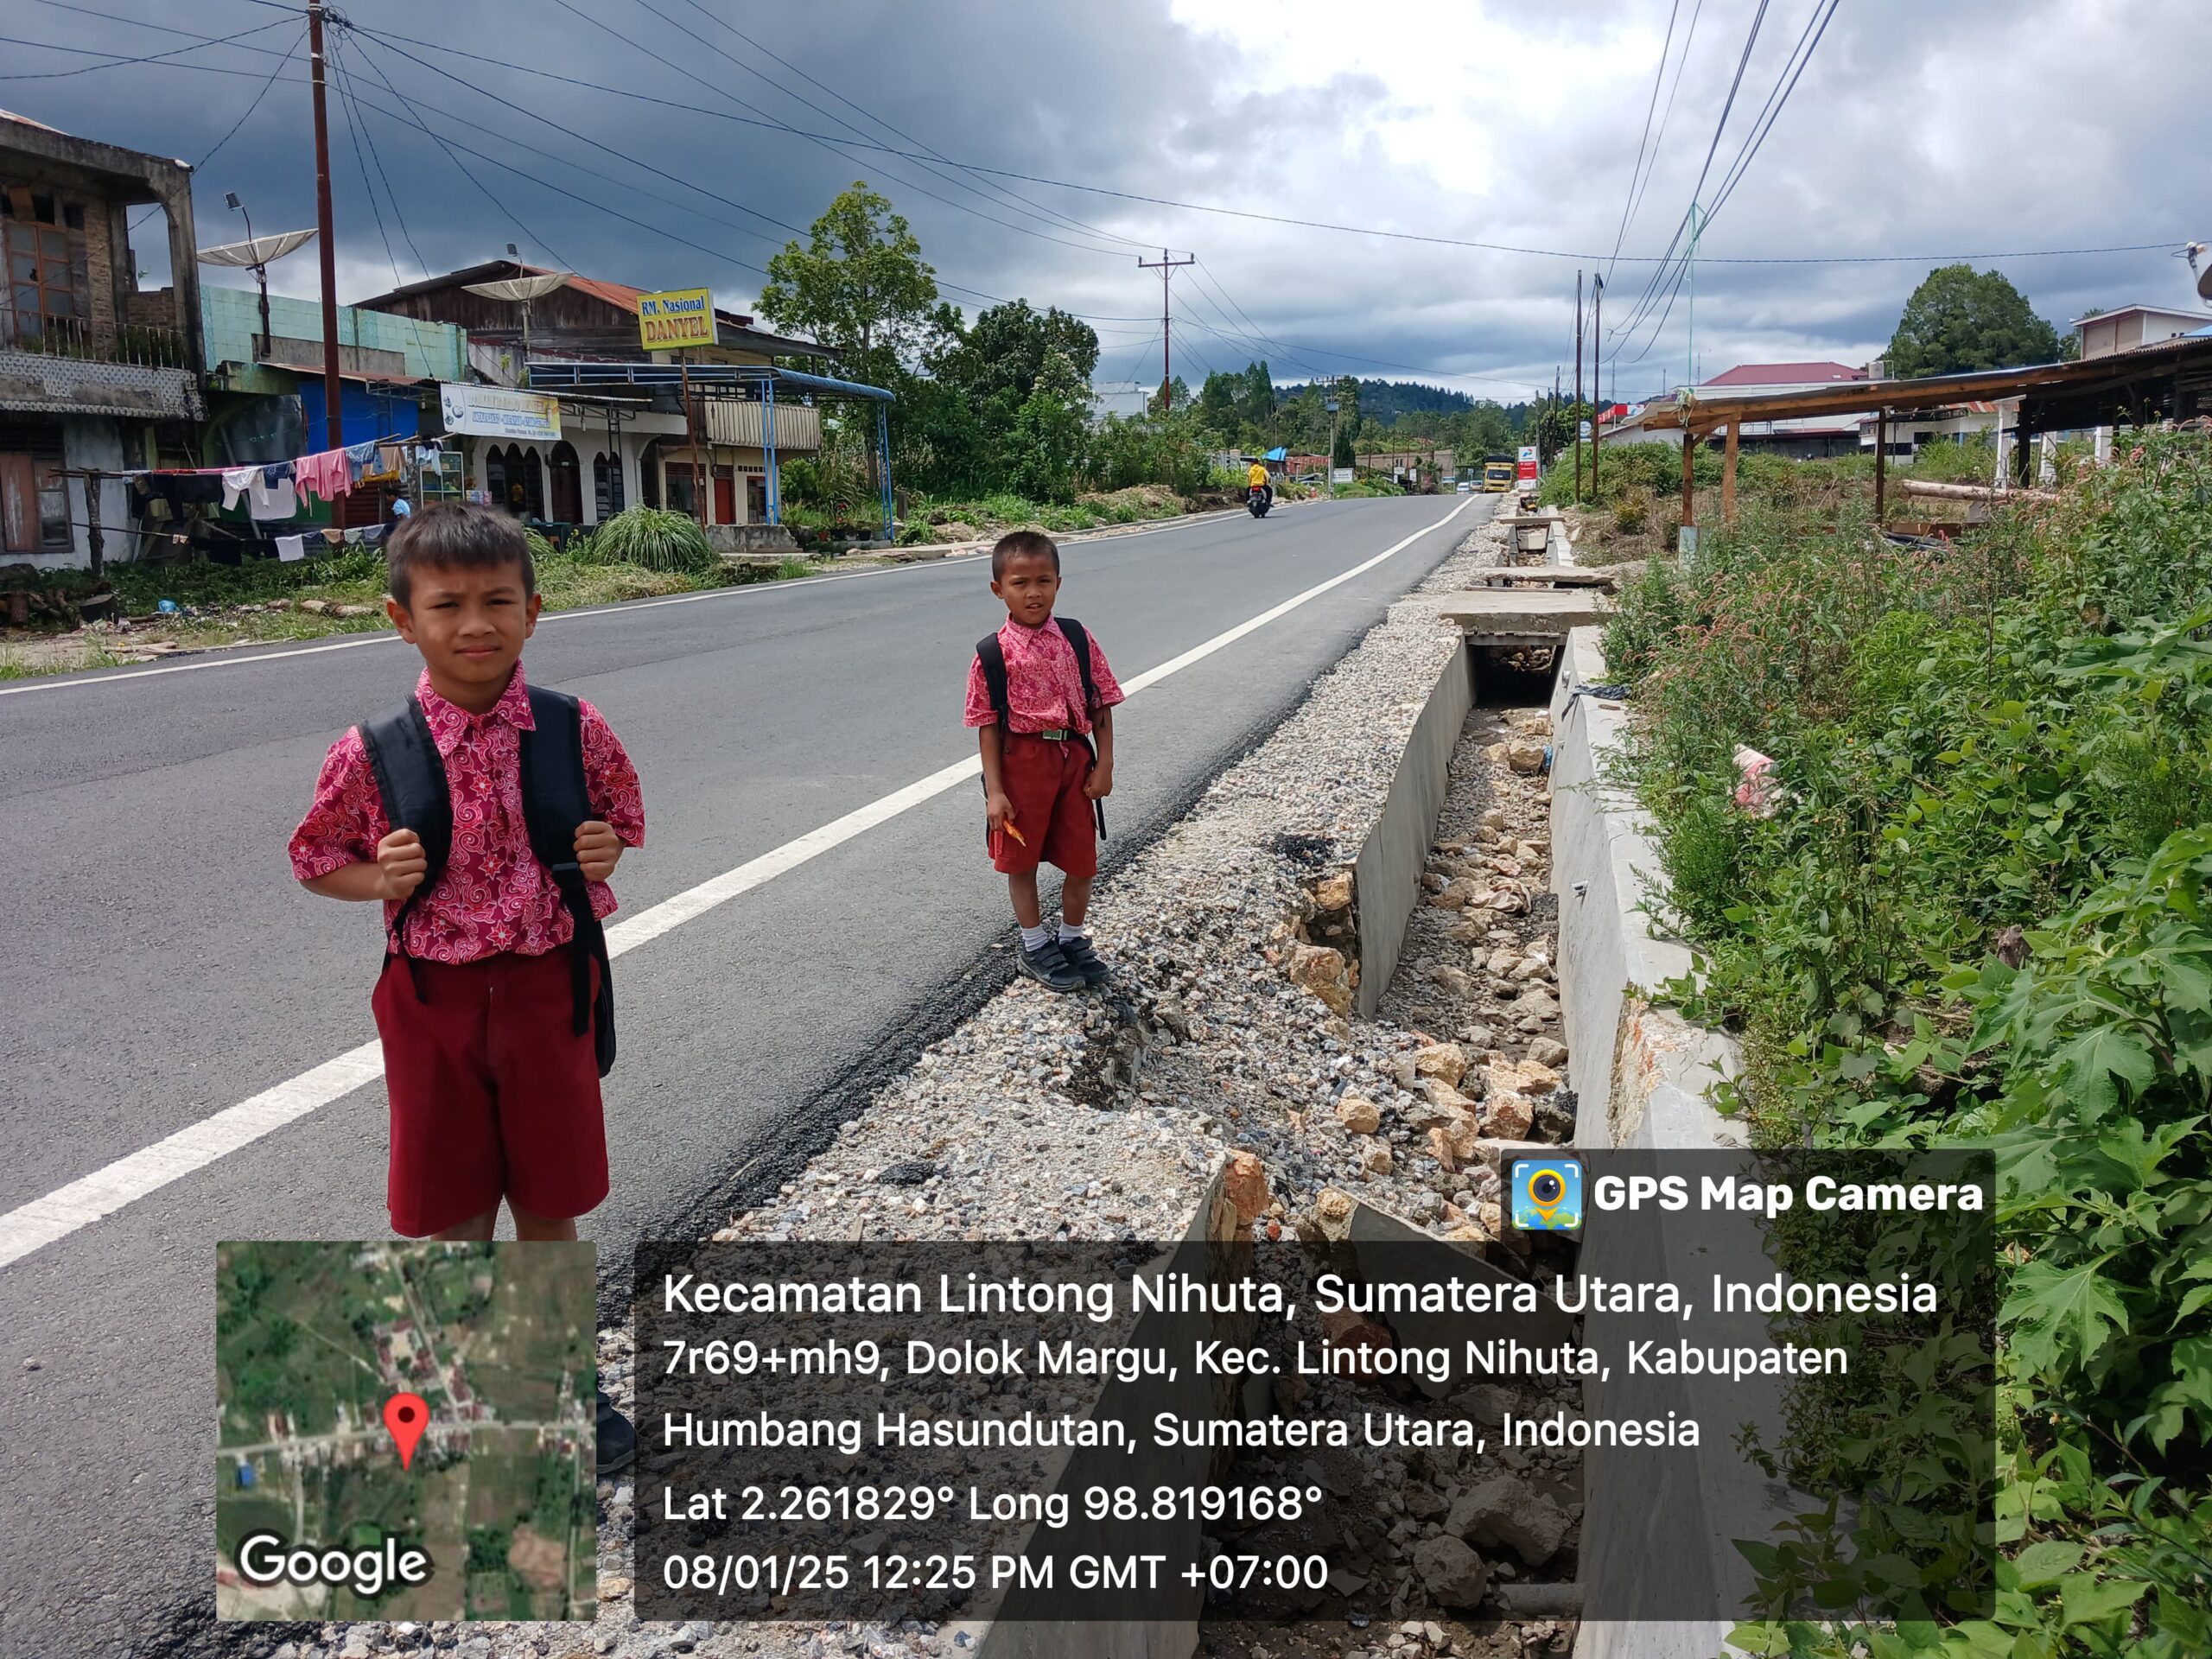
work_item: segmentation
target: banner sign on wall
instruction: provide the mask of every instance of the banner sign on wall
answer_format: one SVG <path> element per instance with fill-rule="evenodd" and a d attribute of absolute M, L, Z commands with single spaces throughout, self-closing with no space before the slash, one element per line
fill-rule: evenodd
<path fill-rule="evenodd" d="M 1519 446 L 1516 481 L 1522 484 L 1534 484 L 1539 478 L 1538 451 L 1535 445 Z"/>
<path fill-rule="evenodd" d="M 701 288 L 640 295 L 638 302 L 641 342 L 648 352 L 716 344 L 715 320 L 710 290 Z"/>
<path fill-rule="evenodd" d="M 515 439 L 555 441 L 561 437 L 559 403 L 554 396 L 499 388 L 442 382 L 439 394 L 445 428 L 448 433 Z"/>

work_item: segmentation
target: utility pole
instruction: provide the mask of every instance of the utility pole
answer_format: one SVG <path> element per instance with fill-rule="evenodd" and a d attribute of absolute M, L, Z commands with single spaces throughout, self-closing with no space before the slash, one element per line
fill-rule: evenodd
<path fill-rule="evenodd" d="M 1694 269 L 1700 225 L 1698 204 L 1693 200 L 1689 211 L 1690 238 L 1687 257 L 1688 272 L 1688 301 L 1685 389 L 1696 384 L 1694 357 Z"/>
<path fill-rule="evenodd" d="M 1583 314 L 1583 273 L 1578 269 L 1575 321 L 1575 417 L 1576 422 L 1574 499 L 1579 506 L 1582 501 L 1582 440 L 1580 436 L 1581 410 L 1584 406 L 1583 369 L 1584 337 Z"/>
<path fill-rule="evenodd" d="M 1611 401 L 1605 397 L 1601 369 L 1602 352 L 1602 297 L 1604 284 L 1602 274 L 1593 274 L 1592 297 L 1593 313 L 1591 330 L 1593 387 L 1599 401 Z M 1602 431 L 1593 417 L 1590 480 L 1591 499 L 1594 505 L 1599 501 L 1598 476 Z"/>
<path fill-rule="evenodd" d="M 308 24 L 316 187 L 325 393 L 328 448 L 344 448 L 340 371 L 328 136 L 325 89 L 324 0 L 309 0 L 306 7 Z"/>
<path fill-rule="evenodd" d="M 1147 262 L 1140 257 L 1137 262 L 1141 269 L 1161 270 L 1163 289 L 1162 340 L 1163 359 L 1163 375 L 1160 395 L 1162 411 L 1166 412 L 1171 407 L 1172 360 L 1170 351 L 1171 308 L 1170 287 L 1173 270 L 1195 264 L 1195 255 L 1175 260 L 1170 257 L 1168 250 L 1163 248 L 1161 258 L 1155 262 Z"/>

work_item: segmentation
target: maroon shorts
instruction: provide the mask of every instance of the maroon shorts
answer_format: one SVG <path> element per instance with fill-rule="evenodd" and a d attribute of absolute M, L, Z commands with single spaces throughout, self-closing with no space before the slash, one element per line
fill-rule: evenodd
<path fill-rule="evenodd" d="M 460 966 L 416 960 L 424 997 L 418 999 L 408 960 L 388 958 L 372 1000 L 385 1058 L 391 1116 L 388 1203 L 392 1228 L 401 1236 L 423 1237 L 496 1208 L 504 1198 L 538 1216 L 558 1219 L 582 1216 L 605 1199 L 609 1184 L 599 1076 L 592 1033 L 574 1033 L 569 947 L 534 957 L 505 953 Z"/>
<path fill-rule="evenodd" d="M 1096 838 L 1092 802 L 1082 792 L 1091 762 L 1088 747 L 1079 741 L 1056 741 L 1026 734 L 1008 734 L 1002 739 L 1001 768 L 1002 784 L 1013 806 L 1013 823 L 1024 840 L 1002 833 L 988 836 L 995 870 L 1017 874 L 1035 870 L 1040 862 L 1049 862 L 1070 876 L 1087 879 L 1096 872 Z"/>

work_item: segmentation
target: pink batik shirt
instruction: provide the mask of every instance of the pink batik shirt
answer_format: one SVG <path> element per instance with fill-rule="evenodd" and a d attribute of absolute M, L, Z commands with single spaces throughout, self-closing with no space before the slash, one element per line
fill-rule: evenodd
<path fill-rule="evenodd" d="M 1009 728 L 1016 734 L 1064 728 L 1087 734 L 1092 728 L 1091 712 L 1084 708 L 1084 686 L 1072 645 L 1054 620 L 1049 619 L 1040 628 L 1028 628 L 1009 618 L 997 633 L 1007 662 Z M 990 726 L 995 719 L 980 658 L 971 662 L 966 692 L 964 724 L 971 728 Z M 1091 673 L 1101 707 L 1112 707 L 1125 698 L 1094 635 L 1089 639 Z"/>
<path fill-rule="evenodd" d="M 531 850 L 521 791 L 518 734 L 535 726 L 519 663 L 499 702 L 484 715 L 472 715 L 436 694 L 425 671 L 415 690 L 447 774 L 454 818 L 451 849 L 442 874 L 407 916 L 404 944 L 409 956 L 459 965 L 506 952 L 539 956 L 569 942 L 575 928 L 555 883 Z M 356 862 L 375 861 L 377 844 L 391 829 L 359 728 L 348 730 L 327 753 L 312 805 L 290 839 L 289 854 L 295 875 L 305 882 Z M 593 705 L 579 700 L 588 804 L 627 848 L 643 845 L 644 818 L 639 777 L 619 739 Z M 618 906 L 609 885 L 593 881 L 588 887 L 594 914 L 604 918 Z M 385 905 L 387 933 L 400 907 Z"/>

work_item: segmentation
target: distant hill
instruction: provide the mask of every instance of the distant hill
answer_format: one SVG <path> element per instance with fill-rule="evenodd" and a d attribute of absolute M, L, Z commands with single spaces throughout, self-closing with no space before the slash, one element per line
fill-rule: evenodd
<path fill-rule="evenodd" d="M 1464 414 L 1474 409 L 1477 401 L 1465 394 L 1420 383 L 1362 378 L 1358 382 L 1358 406 L 1363 416 L 1388 423 L 1407 414 Z M 1292 394 L 1299 389 L 1294 385 L 1281 389 Z"/>

